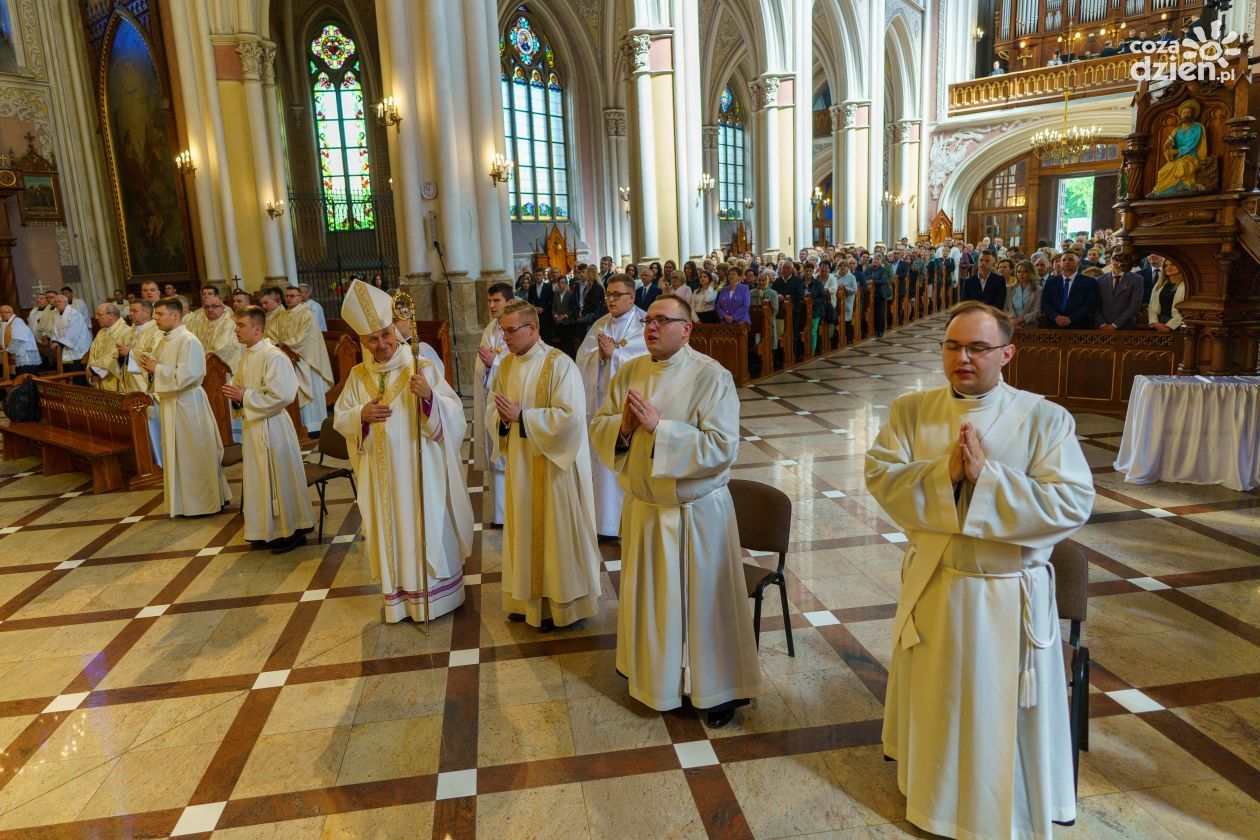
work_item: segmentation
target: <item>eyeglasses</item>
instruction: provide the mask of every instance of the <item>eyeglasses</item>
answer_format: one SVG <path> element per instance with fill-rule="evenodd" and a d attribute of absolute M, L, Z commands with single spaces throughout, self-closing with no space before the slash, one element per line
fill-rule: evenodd
<path fill-rule="evenodd" d="M 605 295 L 606 299 L 615 300 L 626 297 L 633 297 L 633 293 L 623 292 L 607 292 Z"/>
<path fill-rule="evenodd" d="M 515 334 L 517 331 L 531 327 L 535 327 L 536 325 L 532 323 L 527 323 L 512 327 L 503 327 L 503 331 L 508 334 Z"/>
<path fill-rule="evenodd" d="M 958 353 L 965 349 L 970 357 L 979 357 L 985 355 L 994 350 L 1009 346 L 1009 343 L 993 346 L 981 343 L 977 343 L 965 344 L 960 342 L 949 340 L 938 342 L 943 350 L 953 353 Z"/>
<path fill-rule="evenodd" d="M 664 328 L 667 324 L 672 322 L 689 323 L 691 320 L 684 318 L 674 318 L 663 316 L 658 316 L 647 318 L 640 318 L 639 323 L 645 327 L 654 325 L 659 329 Z"/>

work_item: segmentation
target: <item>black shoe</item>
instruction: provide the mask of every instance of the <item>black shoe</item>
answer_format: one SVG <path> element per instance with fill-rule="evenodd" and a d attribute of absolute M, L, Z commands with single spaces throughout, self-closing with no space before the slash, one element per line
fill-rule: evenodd
<path fill-rule="evenodd" d="M 538 631 L 544 633 L 550 633 L 557 629 L 553 619 L 548 618 L 542 620 Z"/>
<path fill-rule="evenodd" d="M 735 712 L 734 708 L 730 708 L 722 711 L 711 712 L 707 713 L 707 722 L 709 727 L 715 729 L 723 728 L 732 722 Z"/>
<path fill-rule="evenodd" d="M 1066 821 L 1062 821 L 1052 820 L 1053 824 L 1065 827 L 1071 827 L 1075 825 L 1075 820 Z"/>
<path fill-rule="evenodd" d="M 525 615 L 518 613 L 510 613 L 507 615 L 507 619 L 512 622 L 520 623 L 525 621 Z"/>
<path fill-rule="evenodd" d="M 275 541 L 271 550 L 272 555 L 278 555 L 287 553 L 306 544 L 306 535 L 298 532 L 287 538 Z"/>

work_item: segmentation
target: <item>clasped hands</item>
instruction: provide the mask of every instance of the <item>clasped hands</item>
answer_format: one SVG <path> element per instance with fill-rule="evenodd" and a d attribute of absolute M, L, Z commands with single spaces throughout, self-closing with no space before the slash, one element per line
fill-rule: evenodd
<path fill-rule="evenodd" d="M 229 383 L 222 386 L 222 392 L 225 397 L 232 401 L 238 402 L 242 402 L 245 394 L 245 389 L 238 385 Z"/>
<path fill-rule="evenodd" d="M 601 333 L 597 335 L 598 348 L 601 357 L 606 360 L 611 358 L 614 352 L 617 343 L 608 335 Z"/>
<path fill-rule="evenodd" d="M 628 438 L 637 428 L 641 427 L 650 434 L 656 431 L 660 418 L 659 412 L 644 396 L 634 389 L 629 389 L 623 409 L 620 427 L 620 433 L 623 438 Z"/>
<path fill-rule="evenodd" d="M 150 354 L 141 352 L 137 360 L 140 367 L 147 372 L 151 374 L 155 372 L 157 366 L 157 362 L 156 358 Z"/>
<path fill-rule="evenodd" d="M 495 353 L 488 345 L 480 345 L 477 351 L 478 357 L 483 366 L 487 368 L 491 367 L 495 358 Z"/>
<path fill-rule="evenodd" d="M 958 483 L 965 478 L 973 484 L 977 483 L 986 461 L 979 434 L 970 423 L 964 423 L 960 428 L 958 441 L 951 451 L 948 465 L 951 482 Z"/>
<path fill-rule="evenodd" d="M 495 407 L 503 423 L 512 423 L 518 421 L 521 415 L 522 410 L 520 405 L 501 394 L 494 394 Z"/>

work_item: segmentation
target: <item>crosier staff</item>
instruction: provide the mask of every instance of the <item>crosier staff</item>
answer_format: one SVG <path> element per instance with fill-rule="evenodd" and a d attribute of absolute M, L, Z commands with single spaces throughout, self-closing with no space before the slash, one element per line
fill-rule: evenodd
<path fill-rule="evenodd" d="M 408 293 L 400 289 L 394 294 L 393 305 L 394 319 L 407 322 L 411 328 L 408 343 L 413 353 L 413 358 L 418 370 L 419 346 L 414 301 Z M 429 633 L 430 600 L 428 582 L 428 565 L 426 560 L 421 571 L 421 587 L 423 599 L 423 622 L 425 635 Z M 418 438 L 417 443 L 418 474 L 423 475 L 423 451 L 422 440 Z M 420 512 L 418 521 L 421 525 L 421 538 L 424 539 L 424 499 L 422 491 L 419 495 Z M 418 402 L 418 430 L 424 426 L 423 405 Z"/>

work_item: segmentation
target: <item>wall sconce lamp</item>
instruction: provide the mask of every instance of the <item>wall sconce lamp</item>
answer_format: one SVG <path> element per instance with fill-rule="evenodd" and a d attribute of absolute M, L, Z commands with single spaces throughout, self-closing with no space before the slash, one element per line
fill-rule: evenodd
<path fill-rule="evenodd" d="M 618 190 L 620 198 L 622 202 L 629 203 L 632 192 L 630 187 L 626 186 L 621 186 Z"/>
<path fill-rule="evenodd" d="M 489 173 L 492 181 L 492 185 L 500 183 L 506 183 L 513 177 L 514 163 L 506 159 L 503 154 L 500 153 L 495 155 L 492 160 Z"/>
<path fill-rule="evenodd" d="M 825 206 L 830 206 L 831 203 L 830 198 L 825 198 L 820 186 L 815 186 L 810 198 L 811 209 L 815 209 L 818 204 L 821 203 Z"/>
<path fill-rule="evenodd" d="M 376 105 L 377 120 L 380 125 L 387 127 L 393 126 L 398 127 L 402 118 L 398 108 L 396 99 L 392 96 L 388 96 Z"/>
<path fill-rule="evenodd" d="M 983 28 L 979 26 L 976 26 L 973 34 L 974 40 L 978 42 L 985 37 L 985 32 Z"/>
<path fill-rule="evenodd" d="M 266 212 L 270 218 L 275 219 L 283 215 L 285 211 L 285 207 L 283 201 L 277 202 L 273 200 L 268 200 L 266 203 Z"/>
<path fill-rule="evenodd" d="M 183 175 L 195 176 L 196 168 L 190 151 L 186 149 L 176 155 L 175 160 L 177 170 Z"/>
<path fill-rule="evenodd" d="M 892 193 L 885 191 L 883 198 L 883 202 L 891 206 L 895 206 L 899 207 L 904 205 L 906 201 L 901 195 Z"/>
<path fill-rule="evenodd" d="M 712 191 L 715 185 L 715 180 L 709 173 L 705 172 L 701 176 L 698 187 L 698 191 L 703 194 Z"/>
<path fill-rule="evenodd" d="M 754 199 L 750 196 L 746 196 L 743 200 L 743 204 L 747 210 L 751 210 L 754 205 Z"/>

